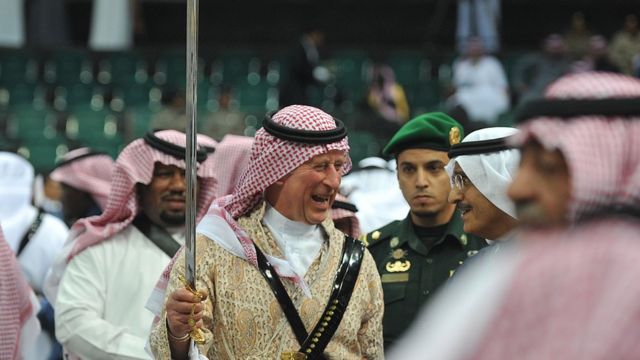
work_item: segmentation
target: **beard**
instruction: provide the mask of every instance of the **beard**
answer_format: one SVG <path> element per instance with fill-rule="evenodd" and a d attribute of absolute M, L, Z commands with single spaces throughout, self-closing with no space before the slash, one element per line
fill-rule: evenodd
<path fill-rule="evenodd" d="M 159 216 L 161 221 L 170 226 L 181 226 L 185 224 L 185 213 L 183 212 L 176 213 L 172 213 L 165 211 L 161 211 Z"/>
<path fill-rule="evenodd" d="M 438 215 L 441 212 L 433 211 L 413 211 L 412 209 L 411 213 L 420 218 L 432 218 Z"/>

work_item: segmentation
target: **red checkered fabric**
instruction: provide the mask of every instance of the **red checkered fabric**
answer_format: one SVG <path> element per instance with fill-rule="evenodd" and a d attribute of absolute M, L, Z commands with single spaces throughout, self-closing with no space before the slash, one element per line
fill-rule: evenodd
<path fill-rule="evenodd" d="M 20 336 L 22 327 L 30 316 L 32 315 L 33 309 L 30 299 L 31 290 L 23 276 L 19 265 L 9 245 L 4 238 L 0 228 L 0 354 L 0 358 L 5 359 L 19 359 L 19 352 Z"/>
<path fill-rule="evenodd" d="M 213 155 L 217 177 L 216 189 L 214 198 L 221 197 L 232 193 L 239 181 L 240 177 L 245 170 L 248 164 L 254 139 L 250 137 L 231 135 L 226 135 L 218 144 Z"/>
<path fill-rule="evenodd" d="M 248 235 L 237 223 L 236 219 L 243 215 L 248 214 L 263 198 L 264 191 L 272 184 L 315 156 L 326 153 L 332 150 L 349 151 L 348 141 L 347 137 L 337 142 L 323 145 L 307 144 L 289 141 L 274 137 L 263 129 L 259 129 L 256 134 L 252 148 L 249 163 L 245 169 L 233 193 L 215 200 L 205 216 L 220 217 L 230 226 L 242 246 L 244 257 L 248 262 L 257 267 L 257 260 L 255 248 L 253 242 Z M 306 130 L 331 130 L 336 128 L 336 124 L 332 116 L 316 108 L 302 105 L 291 105 L 280 110 L 271 119 L 276 123 L 291 128 Z M 154 322 L 158 320 L 161 309 L 159 305 L 163 301 L 171 270 L 175 260 L 180 253 L 177 253 L 165 270 L 155 287 L 147 306 L 156 316 Z M 347 161 L 343 167 L 343 176 L 351 169 L 352 164 L 350 159 L 347 155 Z M 300 278 L 290 276 L 295 282 L 300 283 Z"/>
<path fill-rule="evenodd" d="M 636 220 L 604 219 L 590 222 L 572 230 L 550 230 L 531 233 L 523 238 L 527 246 L 522 252 L 522 260 L 515 269 L 513 279 L 497 312 L 493 317 L 472 358 L 478 360 L 580 359 L 585 360 L 640 359 L 640 270 L 640 223 Z"/>
<path fill-rule="evenodd" d="M 356 217 L 356 213 L 349 210 L 338 208 L 331 208 L 331 216 L 333 221 L 340 220 L 346 220 L 348 223 L 349 228 L 348 228 L 346 233 L 350 236 L 355 238 L 359 237 L 361 232 L 358 218 Z M 346 197 L 341 194 L 337 194 L 335 200 L 349 203 L 349 201 Z"/>
<path fill-rule="evenodd" d="M 573 119 L 561 119 L 546 117 L 532 119 L 520 127 L 521 132 L 512 138 L 515 145 L 521 145 L 532 137 L 536 139 L 547 149 L 559 149 L 565 157 L 571 177 L 571 199 L 569 208 L 568 219 L 574 222 L 597 213 L 622 207 L 629 208 L 638 208 L 640 201 L 640 119 L 626 119 L 598 116 L 581 116 Z M 550 99 L 592 99 L 640 97 L 640 80 L 626 76 L 607 73 L 582 73 L 563 77 L 551 85 L 547 90 L 546 97 Z"/>
<path fill-rule="evenodd" d="M 102 215 L 78 220 L 72 227 L 72 233 L 70 237 L 74 239 L 74 244 L 67 258 L 67 262 L 76 255 L 86 248 L 111 237 L 128 226 L 134 219 L 141 209 L 136 194 L 136 183 L 149 184 L 152 180 L 154 166 L 156 162 L 166 165 L 172 165 L 182 168 L 186 168 L 185 161 L 160 151 L 150 146 L 142 139 L 137 139 L 128 145 L 121 153 L 116 161 L 111 184 L 112 189 L 107 206 Z M 215 192 L 214 165 L 213 157 L 210 156 L 203 162 L 198 165 L 197 174 L 199 181 L 197 212 L 197 220 L 203 216 L 211 203 Z M 184 147 L 186 146 L 186 137 L 184 133 L 173 130 L 165 130 L 154 133 L 157 137 L 165 141 Z M 213 147 L 217 144 L 213 139 L 203 135 L 197 135 L 197 141 L 199 145 Z"/>
<path fill-rule="evenodd" d="M 111 177 L 114 166 L 114 161 L 106 153 L 84 157 L 57 168 L 50 174 L 50 178 L 57 182 L 62 183 L 89 194 L 102 210 L 106 207 L 110 189 Z M 91 151 L 89 148 L 80 148 L 69 152 L 62 159 L 62 161 L 68 161 L 87 154 Z"/>
<path fill-rule="evenodd" d="M 315 156 L 326 153 L 332 150 L 339 150 L 348 152 L 349 148 L 347 137 L 338 142 L 324 145 L 308 144 L 293 142 L 277 138 L 268 133 L 263 128 L 256 132 L 254 145 L 252 149 L 249 164 L 239 181 L 239 185 L 235 190 L 232 198 L 225 207 L 236 219 L 251 210 L 261 199 L 266 188 L 298 167 Z M 273 116 L 272 120 L 277 124 L 296 129 L 321 131 L 335 129 L 336 125 L 332 116 L 314 107 L 299 105 L 292 105 L 282 109 Z M 349 158 L 343 169 L 343 176 L 351 169 L 351 162 Z"/>

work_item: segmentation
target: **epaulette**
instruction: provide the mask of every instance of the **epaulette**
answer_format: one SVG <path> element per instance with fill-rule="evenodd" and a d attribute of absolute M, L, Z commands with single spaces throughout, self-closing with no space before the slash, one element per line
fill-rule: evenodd
<path fill-rule="evenodd" d="M 361 241 L 368 247 L 376 243 L 383 238 L 382 233 L 381 231 L 377 230 L 373 231 L 373 232 L 361 235 L 359 238 L 360 242 Z"/>

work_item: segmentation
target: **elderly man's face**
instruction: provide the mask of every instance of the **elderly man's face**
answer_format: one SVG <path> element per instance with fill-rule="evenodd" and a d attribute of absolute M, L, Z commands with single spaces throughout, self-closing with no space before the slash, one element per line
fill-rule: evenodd
<path fill-rule="evenodd" d="M 464 223 L 464 231 L 479 236 L 492 240 L 498 240 L 515 227 L 516 220 L 498 208 L 481 193 L 473 184 L 466 175 L 460 166 L 456 163 L 454 168 L 453 177 L 459 179 L 458 184 L 463 186 L 460 188 L 454 184 L 449 195 L 449 202 L 456 204 Z"/>
<path fill-rule="evenodd" d="M 413 224 L 426 227 L 444 224 L 449 221 L 454 210 L 454 206 L 448 203 L 447 198 L 451 188 L 448 175 L 444 169 L 449 160 L 446 152 L 427 149 L 408 149 L 401 152 L 397 158 L 397 175 L 400 187 L 404 197 L 410 207 Z"/>
<path fill-rule="evenodd" d="M 184 225 L 185 221 L 186 203 L 186 193 L 185 170 L 175 166 L 156 163 L 154 167 L 153 177 L 149 185 L 141 186 L 139 193 L 141 205 L 144 213 L 153 223 L 164 227 L 179 226 Z"/>
<path fill-rule="evenodd" d="M 320 224 L 328 215 L 340 185 L 343 168 L 347 160 L 344 151 L 334 150 L 325 154 L 317 155 L 268 188 L 266 196 L 270 204 L 279 212 L 290 220 L 312 224 Z"/>
<path fill-rule="evenodd" d="M 546 226 L 566 225 L 567 220 L 567 213 L 570 196 L 570 177 L 568 168 L 563 156 L 559 150 L 549 151 L 536 141 L 531 141 L 522 148 L 522 156 L 518 172 L 512 184 L 509 188 L 508 194 L 516 204 L 519 221 L 522 225 L 539 227 Z"/>

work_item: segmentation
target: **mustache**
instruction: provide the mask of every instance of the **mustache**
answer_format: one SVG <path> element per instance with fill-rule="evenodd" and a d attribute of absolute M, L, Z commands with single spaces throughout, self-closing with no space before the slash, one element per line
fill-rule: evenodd
<path fill-rule="evenodd" d="M 547 217 L 542 207 L 534 203 L 530 202 L 522 202 L 520 203 L 516 203 L 516 211 L 519 220 L 524 221 L 529 223 L 540 224 L 547 222 Z"/>
<path fill-rule="evenodd" d="M 463 211 L 473 209 L 471 208 L 473 207 L 466 203 L 458 202 L 456 205 L 457 210 L 462 212 Z"/>
<path fill-rule="evenodd" d="M 175 191 L 174 192 L 170 192 L 162 195 L 160 200 L 173 200 L 184 201 L 186 200 L 186 196 L 185 192 L 181 192 Z"/>

